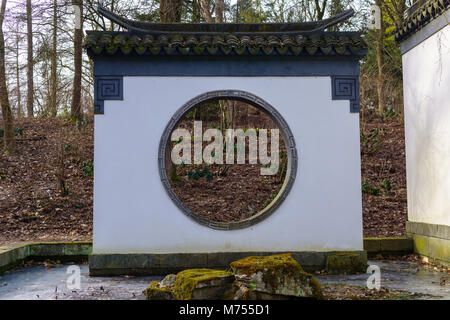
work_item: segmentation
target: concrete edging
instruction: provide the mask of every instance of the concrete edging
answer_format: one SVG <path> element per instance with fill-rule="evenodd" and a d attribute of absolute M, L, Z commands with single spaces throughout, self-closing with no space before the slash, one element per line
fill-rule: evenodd
<path fill-rule="evenodd" d="M 362 263 L 367 264 L 367 255 L 365 251 L 341 251 L 319 252 L 229 252 L 207 253 L 150 254 L 91 254 L 89 257 L 89 274 L 92 276 L 100 276 L 121 275 L 125 274 L 132 275 L 165 275 L 171 273 L 176 273 L 186 269 L 197 268 L 228 269 L 231 262 L 250 256 L 265 256 L 286 253 L 291 253 L 294 259 L 297 260 L 305 271 L 312 272 L 325 269 L 328 257 L 336 253 L 351 253 L 359 255 Z"/>
<path fill-rule="evenodd" d="M 56 259 L 66 261 L 80 261 L 87 258 L 92 251 L 92 242 L 63 242 L 61 243 L 33 243 L 11 246 L 0 246 L 0 274 L 15 267 L 24 261 L 31 260 L 35 260 Z"/>
<path fill-rule="evenodd" d="M 56 259 L 66 261 L 80 261 L 88 258 L 91 270 L 91 275 L 102 274 L 120 274 L 128 273 L 141 274 L 149 274 L 144 268 L 152 268 L 155 274 L 160 273 L 173 272 L 184 268 L 201 267 L 220 268 L 227 267 L 230 262 L 251 255 L 272 255 L 280 252 L 245 252 L 223 253 L 206 253 L 200 254 L 196 253 L 164 254 L 92 254 L 92 242 L 65 242 L 61 243 L 32 243 L 13 246 L 0 246 L 0 274 L 15 267 L 25 260 L 35 260 Z M 412 253 L 414 249 L 413 239 L 407 238 L 364 238 L 364 251 L 352 251 L 352 253 L 359 254 L 364 261 L 377 254 L 384 254 L 399 255 Z M 327 256 L 337 252 L 291 252 L 296 260 L 308 271 L 323 269 L 326 265 Z"/>
<path fill-rule="evenodd" d="M 363 243 L 364 250 L 366 250 L 369 257 L 377 256 L 377 254 L 392 255 L 402 255 L 412 253 L 414 248 L 412 239 L 405 237 L 389 237 L 385 238 L 364 238 Z"/>
<path fill-rule="evenodd" d="M 445 265 L 450 265 L 450 226 L 407 221 L 406 226 L 406 230 L 408 237 L 410 237 L 413 242 L 413 246 L 414 252 L 440 262 Z"/>

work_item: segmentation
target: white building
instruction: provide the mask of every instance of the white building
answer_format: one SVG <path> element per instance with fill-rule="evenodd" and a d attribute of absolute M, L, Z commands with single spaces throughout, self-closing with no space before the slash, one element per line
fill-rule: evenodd
<path fill-rule="evenodd" d="M 415 5 L 407 11 L 408 16 L 403 25 L 397 30 L 396 39 L 400 44 L 402 54 L 404 95 L 407 181 L 408 213 L 407 232 L 414 240 L 416 253 L 450 263 L 450 24 L 450 0 L 433 0 Z"/>
<path fill-rule="evenodd" d="M 353 252 L 366 259 L 363 247 L 359 127 L 359 60 L 366 54 L 366 45 L 357 32 L 325 32 L 324 29 L 341 21 L 354 13 L 350 10 L 327 20 L 306 23 L 266 24 L 161 24 L 130 21 L 100 8 L 100 13 L 125 28 L 127 32 L 88 32 L 86 48 L 94 64 L 95 88 L 95 152 L 93 253 L 90 258 L 90 274 L 137 273 L 164 273 L 191 267 L 225 267 L 235 259 L 252 254 L 265 254 L 290 251 L 305 268 L 323 269 L 328 255 L 333 252 Z M 281 192 L 267 208 L 251 218 L 235 224 L 218 224 L 201 220 L 181 203 L 170 188 L 165 168 L 165 146 L 171 130 L 182 115 L 200 102 L 220 98 L 232 98 L 242 100 L 268 112 L 281 130 L 288 149 L 288 170 Z"/>

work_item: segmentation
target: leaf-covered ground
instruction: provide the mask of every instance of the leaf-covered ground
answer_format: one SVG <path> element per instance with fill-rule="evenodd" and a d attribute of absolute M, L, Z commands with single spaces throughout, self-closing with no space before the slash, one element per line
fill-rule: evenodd
<path fill-rule="evenodd" d="M 93 118 L 89 118 L 87 123 L 78 126 L 63 119 L 17 119 L 14 127 L 23 129 L 17 136 L 17 153 L 13 155 L 0 154 L 0 244 L 28 241 L 87 240 L 92 238 L 93 179 L 92 174 L 93 146 Z M 403 119 L 398 116 L 385 118 L 363 115 L 361 122 L 361 149 L 362 163 L 364 236 L 370 237 L 401 236 L 405 234 L 406 208 L 406 190 Z M 60 180 L 65 183 L 68 195 L 61 195 Z M 241 176 L 235 175 L 236 182 L 241 181 Z M 0 129 L 4 125 L 0 121 Z M 0 148 L 4 148 L 1 141 Z M 57 176 L 64 178 L 58 180 Z"/>
<path fill-rule="evenodd" d="M 78 129 L 75 123 L 65 123 L 65 119 L 22 119 L 15 122 L 15 128 L 23 128 L 23 135 L 17 135 L 17 152 L 12 155 L 0 154 L 0 243 L 31 241 L 77 240 L 90 240 L 92 235 L 93 181 L 90 170 L 93 157 L 93 119 Z M 63 176 L 68 194 L 62 196 L 57 178 L 58 174 Z M 60 172 L 62 167 L 65 172 Z"/>
<path fill-rule="evenodd" d="M 384 237 L 405 236 L 407 213 L 406 176 L 404 125 L 403 118 L 399 115 L 392 115 L 388 117 L 377 117 L 372 114 L 362 114 L 360 123 L 361 129 L 361 146 L 363 213 L 364 237 Z"/>
<path fill-rule="evenodd" d="M 279 140 L 279 163 L 278 170 L 272 175 L 261 175 L 260 170 L 271 165 L 249 164 L 249 147 L 246 151 L 245 164 L 237 164 L 237 157 L 238 145 L 234 144 L 234 164 L 226 164 L 226 152 L 223 152 L 223 164 L 215 164 L 206 166 L 193 164 L 179 165 L 175 167 L 178 179 L 171 182 L 172 189 L 185 206 L 200 217 L 210 221 L 225 222 L 233 222 L 247 219 L 260 212 L 272 202 L 278 194 L 286 175 L 287 165 L 286 148 L 281 134 Z M 256 107 L 246 106 L 253 109 L 252 115 L 248 114 L 244 117 L 236 117 L 234 128 L 245 130 L 249 128 L 263 128 L 268 130 L 267 144 L 268 154 L 270 155 L 271 138 L 270 133 L 272 129 L 278 129 L 277 125 L 266 115 L 262 113 L 255 114 Z M 187 129 L 193 137 L 193 120 L 185 118 L 177 125 L 177 129 Z M 220 119 L 211 120 L 202 122 L 204 132 L 210 128 L 220 128 Z M 203 142 L 203 149 L 207 146 L 209 142 Z M 224 150 L 229 147 L 224 143 Z M 204 169 L 208 174 L 203 174 Z"/>
<path fill-rule="evenodd" d="M 407 300 L 426 299 L 427 295 L 415 293 L 411 293 L 406 291 L 400 290 L 393 290 L 385 287 L 381 287 L 380 290 L 372 289 L 368 289 L 365 287 L 345 285 L 338 285 L 334 284 L 332 285 L 326 285 L 322 286 L 322 289 L 324 300 Z M 429 295 L 428 298 L 432 298 Z"/>

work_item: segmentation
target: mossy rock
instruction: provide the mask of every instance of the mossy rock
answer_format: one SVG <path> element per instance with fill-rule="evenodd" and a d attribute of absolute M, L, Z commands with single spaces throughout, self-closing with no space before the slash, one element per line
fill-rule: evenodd
<path fill-rule="evenodd" d="M 188 269 L 178 273 L 173 282 L 174 275 L 170 275 L 161 281 L 152 281 L 149 287 L 145 290 L 145 294 L 149 300 L 191 300 L 228 299 L 233 296 L 233 283 L 235 279 L 233 273 L 224 270 L 206 269 Z"/>
<path fill-rule="evenodd" d="M 326 266 L 326 271 L 330 274 L 349 274 L 362 273 L 366 271 L 367 265 L 363 261 L 360 255 L 352 253 L 336 253 L 328 256 Z"/>
<path fill-rule="evenodd" d="M 304 271 L 298 262 L 289 254 L 281 254 L 270 256 L 251 256 L 232 262 L 230 265 L 235 275 L 237 281 L 245 284 L 250 289 L 250 297 L 259 298 L 257 297 L 272 298 L 288 297 L 305 298 L 321 298 L 322 296 L 320 285 L 316 279 L 310 274 Z"/>
<path fill-rule="evenodd" d="M 229 294 L 229 291 L 233 289 L 232 284 L 235 279 L 233 273 L 224 270 L 206 269 L 188 269 L 178 273 L 172 291 L 175 299 L 179 300 L 202 299 L 222 299 Z"/>
<path fill-rule="evenodd" d="M 153 281 L 150 283 L 150 287 L 149 287 L 145 290 L 145 294 L 148 300 L 172 300 L 174 299 L 171 288 L 169 287 L 164 287 L 160 286 L 160 282 L 158 281 Z"/>

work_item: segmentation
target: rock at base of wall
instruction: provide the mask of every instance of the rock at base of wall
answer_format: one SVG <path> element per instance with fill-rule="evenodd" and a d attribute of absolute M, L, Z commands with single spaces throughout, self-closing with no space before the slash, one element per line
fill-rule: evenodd
<path fill-rule="evenodd" d="M 305 272 L 297 261 L 289 254 L 279 254 L 281 255 L 265 256 L 262 257 L 256 256 L 249 257 L 235 261 L 230 264 L 236 278 L 235 286 L 236 288 L 234 299 L 284 299 L 307 298 L 320 298 L 322 295 L 320 286 L 317 280 L 310 274 Z"/>
<path fill-rule="evenodd" d="M 161 285 L 161 282 L 157 281 L 152 281 L 149 287 L 145 290 L 145 294 L 148 300 L 174 300 L 172 289 L 171 287 L 165 287 Z"/>
<path fill-rule="evenodd" d="M 297 261 L 289 253 L 270 256 L 254 256 L 234 261 L 230 265 L 233 272 L 211 269 L 190 269 L 182 271 L 175 275 L 169 275 L 160 282 L 153 281 L 145 292 L 147 299 L 180 300 L 207 300 L 211 299 L 236 300 L 257 300 L 264 299 L 277 300 L 307 298 L 322 298 L 319 282 L 310 274 L 305 272 Z"/>
<path fill-rule="evenodd" d="M 147 299 L 155 300 L 159 299 L 168 300 L 176 299 L 177 300 L 200 300 L 225 299 L 233 294 L 233 283 L 235 279 L 233 273 L 224 270 L 204 269 L 188 269 L 178 273 L 177 275 L 169 275 L 160 282 L 152 282 L 150 286 L 145 292 Z"/>
<path fill-rule="evenodd" d="M 327 273 L 332 274 L 349 274 L 362 273 L 366 272 L 367 265 L 363 262 L 360 255 L 351 253 L 336 253 L 328 256 L 326 265 L 326 269 Z"/>

